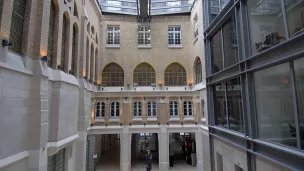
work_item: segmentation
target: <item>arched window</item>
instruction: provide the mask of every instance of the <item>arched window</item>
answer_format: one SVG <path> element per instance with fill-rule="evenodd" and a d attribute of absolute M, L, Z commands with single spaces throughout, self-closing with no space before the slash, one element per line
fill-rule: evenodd
<path fill-rule="evenodd" d="M 94 53 L 95 55 L 94 46 L 92 42 L 91 46 L 91 50 L 90 61 L 90 80 L 92 80 L 93 82 L 94 78 Z"/>
<path fill-rule="evenodd" d="M 55 5 L 53 1 L 53 0 L 51 2 L 50 12 L 49 25 L 48 42 L 48 49 L 47 54 L 49 58 L 48 62 L 48 66 L 51 67 L 52 67 L 53 54 L 54 48 L 54 40 L 55 28 L 56 10 Z"/>
<path fill-rule="evenodd" d="M 183 86 L 187 85 L 186 72 L 183 66 L 178 63 L 172 63 L 166 68 L 165 73 L 165 85 L 168 86 Z"/>
<path fill-rule="evenodd" d="M 120 109 L 119 102 L 112 102 L 111 105 L 110 117 L 112 118 L 119 117 L 120 113 Z"/>
<path fill-rule="evenodd" d="M 195 63 L 195 77 L 196 75 L 195 79 L 195 83 L 197 84 L 202 82 L 202 67 L 200 59 L 198 58 Z"/>
<path fill-rule="evenodd" d="M 78 37 L 78 29 L 76 24 L 74 24 L 73 29 L 72 45 L 72 52 L 71 67 L 71 73 L 72 75 L 76 75 L 76 70 L 75 72 L 76 65 L 75 67 L 76 63 L 75 63 L 77 60 L 77 53 L 78 45 L 77 47 Z"/>
<path fill-rule="evenodd" d="M 142 103 L 138 101 L 135 101 L 133 104 L 133 117 L 141 117 L 142 115 Z"/>
<path fill-rule="evenodd" d="M 89 49 L 90 51 L 89 47 L 90 49 L 89 43 L 89 39 L 87 36 L 86 49 L 86 75 L 88 78 L 89 72 L 89 61 L 90 63 L 89 56 L 90 58 L 89 54 Z"/>
<path fill-rule="evenodd" d="M 184 116 L 186 117 L 189 116 L 187 117 L 192 116 L 193 116 L 192 103 L 191 101 L 185 101 L 184 104 Z"/>
<path fill-rule="evenodd" d="M 95 54 L 95 80 L 97 83 L 98 79 L 98 50 L 96 47 Z"/>
<path fill-rule="evenodd" d="M 151 86 L 151 84 L 156 82 L 155 79 L 155 71 L 152 66 L 147 63 L 140 63 L 135 69 L 133 75 L 133 83 L 137 83 L 138 86 Z"/>
<path fill-rule="evenodd" d="M 27 0 L 14 0 L 13 5 L 12 17 L 11 22 L 10 33 L 9 42 L 12 43 L 12 46 L 9 46 L 9 50 L 16 53 L 21 54 L 22 43 L 23 33 L 23 27 L 25 18 L 25 9 Z"/>
<path fill-rule="evenodd" d="M 124 72 L 122 68 L 118 64 L 114 63 L 110 63 L 103 69 L 102 74 L 102 82 L 103 86 L 124 86 Z"/>
<path fill-rule="evenodd" d="M 97 102 L 96 105 L 95 114 L 95 118 L 103 118 L 105 115 L 105 103 L 103 102 Z"/>
<path fill-rule="evenodd" d="M 68 38 L 67 31 L 68 27 L 67 29 L 68 23 L 66 22 L 68 22 L 66 17 L 64 13 L 63 17 L 62 26 L 62 34 L 61 49 L 60 67 L 61 70 L 64 71 L 65 71 L 65 66 L 66 50 L 67 42 Z"/>
<path fill-rule="evenodd" d="M 170 117 L 174 117 L 178 116 L 178 110 L 179 112 L 178 107 L 178 102 L 174 101 L 170 101 L 169 105 L 171 106 L 169 106 L 170 110 Z"/>
<path fill-rule="evenodd" d="M 147 114 L 148 112 L 148 117 L 156 117 L 156 102 L 152 101 L 149 101 L 148 104 L 148 108 L 147 106 L 148 111 Z"/>

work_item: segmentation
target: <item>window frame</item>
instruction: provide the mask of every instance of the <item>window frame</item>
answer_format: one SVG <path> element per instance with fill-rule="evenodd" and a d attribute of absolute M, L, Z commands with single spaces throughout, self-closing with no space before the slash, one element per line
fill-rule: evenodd
<path fill-rule="evenodd" d="M 120 25 L 108 25 L 107 28 L 107 32 L 106 45 L 109 46 L 120 46 L 120 32 L 121 28 L 120 30 Z M 115 38 L 116 38 L 115 34 L 118 34 L 118 39 L 117 37 L 118 43 L 115 43 Z M 112 40 L 110 40 L 114 42 L 113 43 L 109 43 L 110 41 L 109 42 L 109 37 L 111 37 L 112 35 Z M 119 30 L 115 30 L 115 28 L 118 28 Z M 112 28 L 112 30 L 109 30 L 109 28 Z"/>
<path fill-rule="evenodd" d="M 181 25 L 169 25 L 168 28 L 168 45 L 169 47 L 174 46 L 172 47 L 177 46 L 182 46 L 182 32 Z M 180 44 L 177 44 L 175 43 L 177 39 L 176 37 L 176 33 L 179 33 L 180 39 L 179 37 Z M 172 41 L 173 39 L 173 44 L 170 44 L 169 38 L 170 40 L 169 35 L 170 33 L 173 34 L 173 37 Z M 173 28 L 173 31 L 170 31 L 169 28 Z M 179 31 L 176 31 L 176 28 L 179 28 Z"/>
<path fill-rule="evenodd" d="M 154 101 L 149 101 L 147 104 L 147 117 L 149 118 L 153 118 L 157 117 L 157 103 Z M 150 110 L 150 116 L 149 113 L 149 108 Z M 153 112 L 154 110 L 155 112 L 156 113 Z"/>
<path fill-rule="evenodd" d="M 142 107 L 142 102 L 138 101 L 134 101 L 132 105 L 132 114 L 133 118 L 142 118 L 142 113 L 143 115 L 142 111 L 143 105 Z M 136 109 L 136 113 L 135 111 Z"/>
<path fill-rule="evenodd" d="M 169 104 L 169 112 L 170 118 L 178 118 L 179 116 L 179 105 L 178 101 L 172 100 L 174 101 L 170 101 Z M 175 113 L 175 112 L 177 108 L 177 113 Z M 171 107 L 172 105 L 172 109 Z"/>
<path fill-rule="evenodd" d="M 95 118 L 97 119 L 101 118 L 105 118 L 105 102 L 99 101 L 96 103 L 95 110 Z M 99 116 L 96 115 L 99 113 L 99 115 Z M 98 113 L 98 109 L 99 111 Z M 98 108 L 99 106 L 99 109 Z"/>
<path fill-rule="evenodd" d="M 190 101 L 184 101 L 183 106 L 184 117 L 189 117 L 187 118 L 191 117 L 194 117 L 193 108 L 193 103 Z M 185 112 L 186 109 L 186 114 Z"/>
<path fill-rule="evenodd" d="M 138 25 L 137 30 L 137 45 L 140 46 L 151 46 L 151 26 L 149 25 Z M 142 33 L 143 35 L 143 39 L 141 40 L 145 43 L 141 44 L 139 42 L 140 38 L 139 34 Z M 141 28 L 145 29 L 148 28 L 148 31 L 145 30 L 143 31 L 138 30 Z M 148 38 L 146 38 L 146 34 L 148 34 Z M 150 42 L 146 44 L 146 41 Z M 150 41 L 149 39 L 150 37 Z"/>
<path fill-rule="evenodd" d="M 110 103 L 110 118 L 119 118 L 120 116 L 120 103 L 116 101 L 114 101 Z M 112 111 L 114 112 L 113 115 L 115 116 L 112 116 Z M 118 109 L 118 113 L 117 115 L 117 111 Z M 114 108 L 113 106 L 114 103 Z"/>

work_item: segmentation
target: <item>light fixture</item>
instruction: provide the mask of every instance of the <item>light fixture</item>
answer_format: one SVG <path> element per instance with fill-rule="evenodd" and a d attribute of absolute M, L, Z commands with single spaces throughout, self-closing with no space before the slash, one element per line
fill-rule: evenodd
<path fill-rule="evenodd" d="M 86 76 L 84 76 L 83 79 L 87 80 L 88 77 Z"/>
<path fill-rule="evenodd" d="M 11 44 L 8 40 L 4 39 L 2 41 L 2 46 L 4 47 L 8 46 L 12 46 L 12 42 Z"/>
<path fill-rule="evenodd" d="M 49 61 L 49 60 L 48 56 L 44 56 L 40 59 L 45 62 Z"/>

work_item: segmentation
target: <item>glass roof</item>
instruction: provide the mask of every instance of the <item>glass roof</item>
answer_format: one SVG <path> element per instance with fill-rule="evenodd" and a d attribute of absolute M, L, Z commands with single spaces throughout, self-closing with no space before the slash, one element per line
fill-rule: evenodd
<path fill-rule="evenodd" d="M 171 14 L 175 13 L 179 13 L 190 12 L 191 8 L 193 4 L 194 0 L 151 0 L 151 15 Z M 137 15 L 137 1 L 135 0 L 97 0 L 101 9 L 102 12 L 106 12 L 117 13 L 122 14 Z"/>

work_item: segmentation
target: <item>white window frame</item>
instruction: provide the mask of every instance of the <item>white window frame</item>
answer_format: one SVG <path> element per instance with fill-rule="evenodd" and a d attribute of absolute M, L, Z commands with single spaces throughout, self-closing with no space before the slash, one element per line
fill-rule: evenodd
<path fill-rule="evenodd" d="M 182 40 L 181 27 L 180 25 L 176 25 L 174 26 L 168 26 L 168 46 L 170 47 L 179 46 L 179 47 L 182 46 Z M 179 33 L 180 37 L 180 44 L 177 44 L 175 43 L 177 39 L 176 37 L 176 33 Z M 173 34 L 173 44 L 170 44 L 169 41 L 169 35 L 170 33 Z M 173 31 L 169 31 L 169 27 L 170 28 L 172 27 L 173 29 Z M 179 28 L 179 31 L 176 31 L 176 28 Z"/>
<path fill-rule="evenodd" d="M 193 105 L 191 101 L 184 101 L 183 105 L 184 111 L 184 117 L 193 117 Z M 186 113 L 185 111 L 186 109 Z"/>
<path fill-rule="evenodd" d="M 132 113 L 134 118 L 142 118 L 142 103 L 140 101 L 137 101 L 133 102 L 133 107 L 132 110 L 133 108 Z M 135 106 L 136 103 L 136 108 Z"/>
<path fill-rule="evenodd" d="M 137 29 L 137 45 L 140 46 L 151 46 L 151 29 L 150 25 L 139 25 Z M 139 42 L 139 36 L 140 38 L 139 34 L 142 33 L 143 35 L 143 42 L 145 43 L 141 44 Z M 142 31 L 138 30 L 141 28 L 144 28 L 144 30 Z M 148 28 L 147 32 L 145 29 Z M 146 35 L 146 34 L 148 34 L 147 38 Z M 148 43 L 145 42 L 148 41 Z"/>
<path fill-rule="evenodd" d="M 170 101 L 169 106 L 169 113 L 171 118 L 175 118 L 179 116 L 179 105 L 177 101 Z M 177 109 L 177 113 L 175 113 L 176 110 L 174 109 Z M 171 112 L 172 109 L 172 114 Z"/>
<path fill-rule="evenodd" d="M 116 102 L 111 102 L 110 109 L 110 118 L 119 118 L 120 116 L 120 103 L 115 101 Z M 114 109 L 114 116 L 112 116 L 112 109 Z M 112 108 L 112 104 L 114 103 L 114 108 Z M 118 109 L 118 114 L 117 112 Z"/>
<path fill-rule="evenodd" d="M 104 118 L 105 116 L 105 103 L 104 102 L 100 102 L 100 101 L 96 103 L 95 110 L 95 118 L 98 118 L 96 119 L 100 118 Z M 104 109 L 102 109 L 103 107 L 104 105 Z M 96 115 L 99 114 L 99 116 Z M 99 106 L 99 110 L 98 108 Z"/>
<path fill-rule="evenodd" d="M 157 103 L 154 101 L 149 101 L 147 104 L 147 117 L 149 118 L 153 118 L 157 117 Z M 151 113 L 149 116 L 149 110 L 150 108 L 150 113 Z"/>
<path fill-rule="evenodd" d="M 107 41 L 106 39 L 107 46 L 120 46 L 120 26 L 118 25 L 108 25 L 107 28 Z M 115 44 L 115 39 L 117 34 L 119 35 L 118 42 L 119 40 L 118 45 L 116 42 Z M 109 37 L 111 37 L 112 35 L 112 42 L 114 43 L 109 43 Z M 109 28 L 112 28 L 112 30 L 109 30 Z M 114 30 L 116 29 L 118 28 L 118 30 Z"/>

